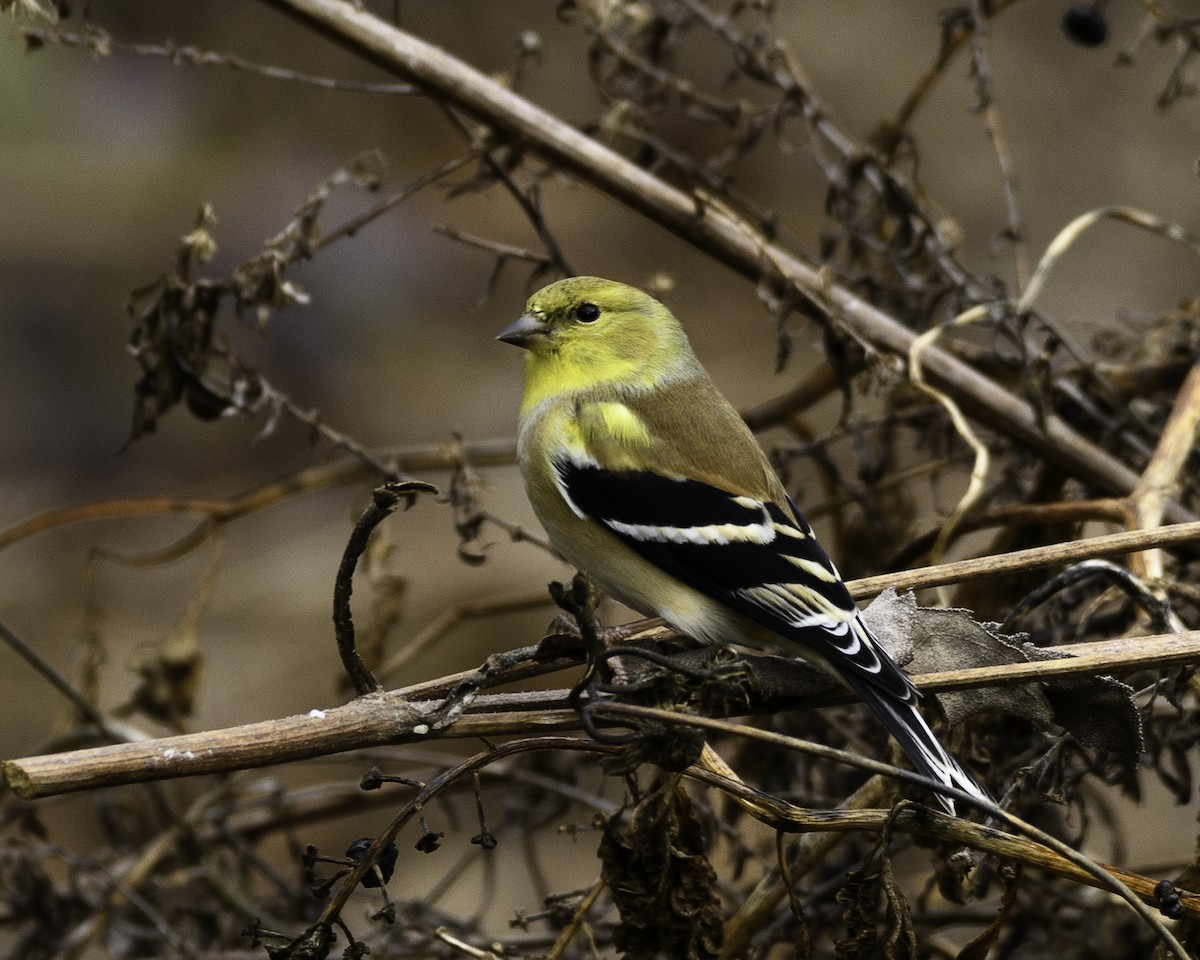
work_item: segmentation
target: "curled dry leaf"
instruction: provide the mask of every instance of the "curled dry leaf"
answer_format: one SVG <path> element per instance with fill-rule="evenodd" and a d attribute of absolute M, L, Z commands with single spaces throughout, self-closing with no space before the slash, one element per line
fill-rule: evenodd
<path fill-rule="evenodd" d="M 1071 733 L 1083 745 L 1113 752 L 1130 766 L 1136 766 L 1142 747 L 1141 721 L 1129 686 L 1108 676 L 1079 676 L 1051 681 L 992 686 L 936 695 L 951 725 L 957 724 L 977 714 L 992 711 L 1023 717 L 1041 729 L 1054 723 Z M 899 663 L 915 674 L 1063 658 L 1069 655 L 1045 650 L 1028 642 L 1024 634 L 1006 635 L 999 633 L 996 624 L 976 622 L 967 610 L 919 607 L 911 593 L 900 595 L 891 590 L 879 595 L 864 611 L 864 617 Z"/>
<path fill-rule="evenodd" d="M 689 797 L 674 777 L 665 779 L 629 811 L 608 819 L 598 853 L 603 865 L 602 877 L 618 908 L 621 920 L 614 934 L 614 943 L 628 960 L 649 960 L 654 957 L 667 956 L 690 960 L 717 960 L 721 943 L 723 922 L 715 872 L 704 853 L 704 829 Z"/>

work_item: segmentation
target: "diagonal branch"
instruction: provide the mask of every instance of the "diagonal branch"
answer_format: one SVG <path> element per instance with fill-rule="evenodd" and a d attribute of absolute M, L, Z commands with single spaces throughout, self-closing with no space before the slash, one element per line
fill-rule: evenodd
<path fill-rule="evenodd" d="M 749 278 L 798 288 L 833 315 L 849 334 L 885 353 L 906 356 L 916 335 L 892 317 L 831 281 L 825 271 L 768 240 L 730 211 L 674 187 L 443 50 L 393 26 L 346 0 L 263 0 L 372 63 L 413 82 L 520 141 L 546 159 L 654 221 Z M 1074 475 L 1105 490 L 1124 496 L 1139 482 L 1136 472 L 1074 431 L 1057 416 L 1041 417 L 1037 410 L 936 345 L 925 352 L 924 369 L 930 380 L 986 425 L 1032 447 Z M 1167 509 L 1171 521 L 1194 519 L 1190 511 L 1173 502 Z"/>
<path fill-rule="evenodd" d="M 1200 521 L 1141 530 L 1136 530 L 1059 543 L 892 573 L 866 577 L 846 583 L 852 596 L 859 600 L 871 597 L 891 588 L 902 591 L 976 580 L 998 575 L 1015 573 L 1094 558 L 1125 554 L 1153 547 L 1162 547 L 1200 540 Z"/>

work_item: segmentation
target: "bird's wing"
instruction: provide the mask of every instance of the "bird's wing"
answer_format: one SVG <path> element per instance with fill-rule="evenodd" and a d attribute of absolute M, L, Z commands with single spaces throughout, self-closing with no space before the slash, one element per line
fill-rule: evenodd
<path fill-rule="evenodd" d="M 561 494 L 576 515 L 597 522 L 643 558 L 690 587 L 722 603 L 790 642 L 809 649 L 840 674 L 877 715 L 925 775 L 985 799 L 986 795 L 939 742 L 915 706 L 919 696 L 913 684 L 871 633 L 836 569 L 797 508 L 783 490 L 757 444 L 736 413 L 716 395 L 719 405 L 688 401 L 687 393 L 664 404 L 629 406 L 608 400 L 598 411 L 576 408 L 582 446 L 552 454 L 553 473 Z M 697 464 L 696 450 L 716 451 L 719 458 Z M 940 798 L 952 813 L 953 802 Z M 630 446 L 645 448 L 631 455 Z"/>
<path fill-rule="evenodd" d="M 561 457 L 553 463 L 561 491 L 575 512 L 601 524 L 641 556 L 689 586 L 721 602 L 782 637 L 812 650 L 850 680 L 851 676 L 889 696 L 906 702 L 916 698 L 912 684 L 870 634 L 838 573 L 807 524 L 789 502 L 790 512 L 775 503 L 735 494 L 703 482 L 646 471 L 606 469 L 597 463 Z"/>

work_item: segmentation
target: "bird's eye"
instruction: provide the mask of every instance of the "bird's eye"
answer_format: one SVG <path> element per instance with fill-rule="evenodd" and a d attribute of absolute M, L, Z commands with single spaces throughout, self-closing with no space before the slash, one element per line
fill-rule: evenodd
<path fill-rule="evenodd" d="M 601 311 L 599 307 L 590 302 L 586 302 L 579 305 L 575 311 L 575 317 L 580 321 L 586 323 L 590 323 L 596 320 L 600 317 Z"/>

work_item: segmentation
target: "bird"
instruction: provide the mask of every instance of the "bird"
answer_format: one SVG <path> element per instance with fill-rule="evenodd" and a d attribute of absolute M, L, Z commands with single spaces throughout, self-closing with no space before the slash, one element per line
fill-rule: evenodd
<path fill-rule="evenodd" d="M 868 705 L 925 777 L 987 802 L 987 794 L 944 747 L 917 708 L 919 692 L 866 625 L 840 575 L 780 481 L 751 431 L 697 360 L 682 325 L 664 305 L 636 287 L 596 277 L 576 276 L 550 283 L 529 297 L 524 313 L 496 338 L 525 350 L 524 385 L 518 420 L 518 462 L 530 503 L 555 549 L 606 593 L 644 615 L 659 617 L 684 634 L 704 644 L 750 647 L 799 655 L 836 677 Z M 937 794 L 946 811 L 955 814 L 953 799 Z"/>

